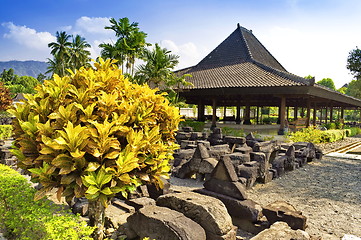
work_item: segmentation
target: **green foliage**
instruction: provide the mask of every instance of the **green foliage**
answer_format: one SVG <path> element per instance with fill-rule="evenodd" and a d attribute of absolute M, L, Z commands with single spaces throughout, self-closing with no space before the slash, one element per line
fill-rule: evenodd
<path fill-rule="evenodd" d="M 361 134 L 361 129 L 357 127 L 346 127 L 346 129 L 344 129 L 348 132 L 346 132 L 348 137 L 351 137 L 356 135 Z"/>
<path fill-rule="evenodd" d="M 23 76 L 19 77 L 19 76 L 14 74 L 14 70 L 12 69 L 8 69 L 10 70 L 3 70 L 2 74 L 0 74 L 1 81 L 3 82 L 6 87 L 10 90 L 11 94 L 15 96 L 18 93 L 34 93 L 34 87 L 40 83 L 36 78 L 29 76 Z"/>
<path fill-rule="evenodd" d="M 83 68 L 68 76 L 61 78 L 54 74 L 54 80 L 46 80 L 43 85 L 37 86 L 35 95 L 25 95 L 28 101 L 23 104 L 18 104 L 15 109 L 9 111 L 17 117 L 14 123 L 14 134 L 16 138 L 16 145 L 20 149 L 12 151 L 19 158 L 18 166 L 31 172 L 33 181 L 40 182 L 43 186 L 36 197 L 40 198 L 52 189 L 57 187 L 59 198 L 62 194 L 69 201 L 74 197 L 81 197 L 85 195 L 91 200 L 99 200 L 106 206 L 109 199 L 119 192 L 126 195 L 142 183 L 147 183 L 162 187 L 161 177 L 167 177 L 170 169 L 168 162 L 172 157 L 173 150 L 178 147 L 174 142 L 174 138 L 180 119 L 179 112 L 176 108 L 169 106 L 169 102 L 161 95 L 156 95 L 156 91 L 145 85 L 141 86 L 131 83 L 123 77 L 120 70 L 109 60 L 104 62 L 101 58 L 99 63 L 95 63 L 96 70 Z M 107 176 L 108 181 L 103 181 L 103 176 Z"/>
<path fill-rule="evenodd" d="M 39 239 L 40 240 L 55 240 L 72 239 L 76 240 L 80 239 L 85 240 L 93 239 L 89 236 L 93 232 L 93 228 L 87 226 L 85 222 L 80 221 L 80 218 L 65 210 L 59 210 L 59 206 L 57 206 L 48 200 L 43 200 L 34 202 L 35 189 L 31 187 L 26 178 L 14 170 L 7 166 L 0 164 L 0 232 L 4 233 L 6 238 L 10 240 L 14 239 L 25 240 Z"/>
<path fill-rule="evenodd" d="M 204 129 L 204 128 L 205 123 L 204 122 L 200 122 L 191 120 L 187 120 L 180 122 L 179 126 L 182 127 L 187 127 L 185 126 L 192 127 L 194 131 L 198 132 L 202 132 Z"/>
<path fill-rule="evenodd" d="M 2 140 L 10 138 L 12 135 L 12 129 L 13 129 L 12 125 L 0 125 L 0 139 Z"/>
<path fill-rule="evenodd" d="M 48 44 L 48 47 L 51 48 L 51 54 L 53 55 L 53 59 L 48 59 L 48 70 L 46 73 L 58 74 L 60 76 L 65 76 L 67 73 L 67 69 L 70 69 L 74 71 L 82 66 L 89 66 L 90 56 L 90 52 L 86 49 L 91 47 L 89 43 L 84 38 L 79 35 L 73 36 L 74 35 L 69 35 L 64 31 L 60 32 L 56 32 L 56 42 L 52 42 Z M 72 39 L 72 41 L 69 40 Z"/>
<path fill-rule="evenodd" d="M 226 136 L 243 137 L 245 136 L 244 131 L 243 129 L 236 129 L 229 127 L 224 127 L 220 128 L 222 129 L 222 134 Z"/>
<path fill-rule="evenodd" d="M 317 84 L 322 85 L 329 88 L 333 90 L 336 90 L 335 85 L 332 79 L 330 78 L 323 78 L 323 79 L 317 82 Z"/>
<path fill-rule="evenodd" d="M 278 117 L 264 117 L 262 120 L 262 121 L 264 124 L 268 124 L 277 123 Z"/>
<path fill-rule="evenodd" d="M 361 99 L 361 79 L 356 79 L 358 80 L 352 80 L 348 85 L 346 92 L 346 94 L 354 97 L 359 98 Z"/>
<path fill-rule="evenodd" d="M 324 127 L 328 130 L 337 129 L 336 123 L 334 122 L 331 122 L 323 124 Z"/>
<path fill-rule="evenodd" d="M 345 138 L 348 131 L 344 130 L 334 130 L 336 129 L 330 130 L 322 131 L 313 127 L 307 127 L 309 128 L 304 128 L 298 131 L 289 134 L 288 138 L 294 142 L 311 142 L 316 144 L 319 143 L 324 143 L 337 141 Z"/>
<path fill-rule="evenodd" d="M 349 53 L 347 60 L 347 64 L 346 66 L 349 71 L 350 69 L 351 74 L 355 76 L 357 78 L 355 79 L 360 79 L 361 75 L 361 51 L 357 46 L 356 49 L 351 50 Z"/>

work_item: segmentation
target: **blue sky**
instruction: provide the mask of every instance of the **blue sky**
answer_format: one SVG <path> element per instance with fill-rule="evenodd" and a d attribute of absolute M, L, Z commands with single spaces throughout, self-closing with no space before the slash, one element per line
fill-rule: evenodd
<path fill-rule="evenodd" d="M 248 29 L 252 29 L 254 34 L 282 65 L 290 72 L 300 76 L 313 75 L 317 81 L 327 77 L 334 79 L 337 88 L 353 79 L 346 67 L 346 61 L 349 51 L 361 44 L 361 1 L 357 0 L 209 0 L 176 0 L 141 0 L 135 1 L 107 0 L 1 0 L 0 17 L 0 61 L 17 60 L 36 60 L 45 61 L 50 55 L 50 49 L 46 46 L 50 42 L 55 41 L 55 31 L 65 31 L 70 34 L 81 34 L 91 45 L 92 57 L 96 57 L 99 53 L 98 45 L 103 42 L 108 42 L 115 39 L 113 31 L 103 29 L 109 22 L 109 18 L 113 17 L 117 19 L 127 16 L 131 21 L 138 22 L 140 29 L 148 34 L 147 41 L 151 43 L 159 43 L 180 56 L 179 68 L 187 67 L 196 64 L 228 36 L 236 27 L 237 23 Z"/>

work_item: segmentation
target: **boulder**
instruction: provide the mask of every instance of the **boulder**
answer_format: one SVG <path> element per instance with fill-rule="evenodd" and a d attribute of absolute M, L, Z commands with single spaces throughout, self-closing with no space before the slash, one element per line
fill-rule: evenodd
<path fill-rule="evenodd" d="M 72 212 L 75 214 L 80 214 L 82 216 L 87 216 L 88 214 L 88 210 L 89 204 L 87 199 L 85 198 L 81 198 L 77 199 L 72 206 Z"/>
<path fill-rule="evenodd" d="M 229 154 L 228 154 L 224 156 L 228 156 L 231 160 L 235 168 L 236 167 L 239 165 L 250 161 L 250 155 L 248 154 L 244 154 L 240 152 L 236 152 Z"/>
<path fill-rule="evenodd" d="M 206 240 L 206 236 L 205 231 L 199 224 L 188 218 L 181 213 L 170 209 L 165 207 L 153 206 L 147 206 L 142 208 L 134 214 L 128 217 L 127 221 L 130 227 L 140 238 L 149 237 L 150 239 L 165 240 Z"/>
<path fill-rule="evenodd" d="M 130 205 L 130 206 L 134 207 L 135 210 L 138 210 L 143 207 L 151 205 L 156 205 L 156 201 L 154 199 L 147 197 L 143 197 L 139 198 L 126 200 L 126 204 Z"/>
<path fill-rule="evenodd" d="M 258 174 L 258 163 L 255 161 L 251 161 L 253 162 L 250 162 L 237 166 L 237 170 L 236 170 L 238 177 L 245 178 L 246 180 L 246 187 L 247 189 L 252 188 L 256 181 Z"/>
<path fill-rule="evenodd" d="M 275 202 L 270 204 L 264 207 L 263 208 L 262 212 L 266 217 L 270 223 L 271 224 L 272 224 L 279 221 L 286 222 L 292 229 L 296 230 L 298 229 L 305 230 L 306 226 L 306 222 L 307 218 L 303 216 L 301 212 L 297 211 L 292 205 L 284 201 L 277 201 Z"/>
<path fill-rule="evenodd" d="M 252 152 L 250 156 L 251 160 L 257 162 L 258 164 L 258 180 L 262 183 L 270 182 L 269 181 L 269 174 L 270 164 L 264 153 L 260 152 Z"/>
<path fill-rule="evenodd" d="M 252 240 L 289 240 L 293 239 L 298 240 L 309 240 L 311 239 L 310 235 L 306 232 L 301 230 L 292 230 L 286 223 L 282 222 L 276 222 L 268 229 L 264 230 L 251 239 Z"/>
<path fill-rule="evenodd" d="M 227 239 L 231 240 L 235 239 L 236 235 L 236 230 L 232 224 L 232 220 L 227 211 L 227 209 L 221 201 L 215 198 L 208 196 L 202 195 L 198 193 L 192 192 L 185 192 L 181 193 L 173 193 L 161 196 L 157 200 L 157 206 L 167 207 L 171 209 L 183 213 L 187 217 L 191 219 L 201 225 L 205 231 L 207 236 L 207 240 L 216 240 Z"/>
<path fill-rule="evenodd" d="M 211 191 L 225 195 L 232 197 L 236 199 L 243 200 L 247 199 L 246 189 L 244 185 L 239 182 L 233 182 L 221 180 L 215 178 L 211 178 L 203 184 L 206 189 L 210 191 Z"/>

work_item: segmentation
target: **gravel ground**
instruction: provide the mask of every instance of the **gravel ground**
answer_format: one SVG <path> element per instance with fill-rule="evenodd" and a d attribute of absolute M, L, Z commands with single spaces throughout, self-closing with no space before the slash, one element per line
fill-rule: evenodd
<path fill-rule="evenodd" d="M 267 184 L 258 184 L 252 189 L 247 191 L 249 198 L 257 202 L 263 206 L 278 200 L 283 200 L 289 202 L 307 217 L 307 232 L 316 239 L 322 239 L 326 240 L 341 239 L 345 234 L 349 234 L 361 237 L 361 160 L 341 159 L 329 157 L 325 157 L 320 161 L 314 161 L 301 168 L 291 172 L 287 172 L 286 175 Z M 172 189 L 180 191 L 184 191 L 202 187 L 202 183 L 192 179 L 181 180 L 173 177 L 171 180 Z M 320 144 L 319 146 L 324 152 L 328 152 L 336 148 L 361 140 L 358 138 L 347 138 L 345 140 L 329 144 Z M 241 231 L 237 234 L 244 239 L 250 239 L 253 235 Z"/>

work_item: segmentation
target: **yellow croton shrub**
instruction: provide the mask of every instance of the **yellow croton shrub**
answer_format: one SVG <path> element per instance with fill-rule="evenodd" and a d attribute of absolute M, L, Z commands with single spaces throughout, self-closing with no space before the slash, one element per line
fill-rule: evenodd
<path fill-rule="evenodd" d="M 133 190 L 142 183 L 150 183 L 162 188 L 161 177 L 167 177 L 170 169 L 168 162 L 172 158 L 173 150 L 178 147 L 174 142 L 174 138 L 180 119 L 178 108 L 170 106 L 167 99 L 146 85 L 137 85 L 132 83 L 122 75 L 121 71 L 112 61 L 100 59 L 94 64 L 95 68 L 82 68 L 75 72 L 70 72 L 70 76 L 60 77 L 55 75 L 53 80 L 48 80 L 36 87 L 36 94 L 24 96 L 28 99 L 9 111 L 17 118 L 13 121 L 16 148 L 13 152 L 17 157 L 19 168 L 30 170 L 33 181 L 42 183 L 42 187 L 35 197 L 40 198 L 56 187 L 58 198 L 65 196 L 68 202 L 74 197 L 81 197 L 85 196 L 90 200 L 100 200 L 105 207 L 109 199 L 119 192 L 126 196 L 128 192 Z"/>

